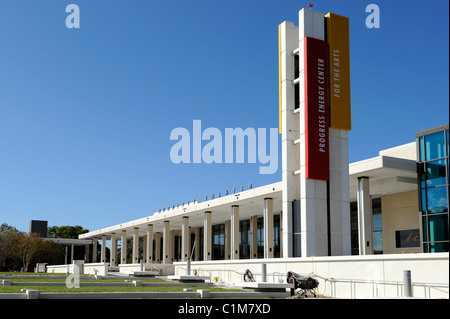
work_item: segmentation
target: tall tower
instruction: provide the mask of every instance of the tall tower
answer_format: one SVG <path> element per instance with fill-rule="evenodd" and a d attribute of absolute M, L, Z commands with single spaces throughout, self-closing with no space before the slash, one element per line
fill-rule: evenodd
<path fill-rule="evenodd" d="M 299 25 L 286 21 L 279 25 L 279 84 L 280 98 L 279 105 L 280 121 L 279 125 L 282 142 L 283 223 L 282 227 L 283 257 L 299 257 L 349 255 L 351 251 L 350 230 L 349 179 L 348 132 L 351 128 L 349 37 L 349 19 L 332 13 L 324 14 L 311 10 L 302 9 L 299 13 Z"/>

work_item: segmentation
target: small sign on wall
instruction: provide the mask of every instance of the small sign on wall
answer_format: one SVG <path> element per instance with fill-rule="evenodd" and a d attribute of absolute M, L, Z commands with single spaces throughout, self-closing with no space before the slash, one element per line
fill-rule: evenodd
<path fill-rule="evenodd" d="M 414 229 L 412 230 L 403 230 L 397 231 L 395 232 L 396 240 L 396 248 L 420 247 L 420 233 L 419 229 Z"/>

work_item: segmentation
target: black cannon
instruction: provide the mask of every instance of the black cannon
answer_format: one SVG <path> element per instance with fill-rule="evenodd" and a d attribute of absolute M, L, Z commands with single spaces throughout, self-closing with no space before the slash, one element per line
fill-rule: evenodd
<path fill-rule="evenodd" d="M 307 297 L 308 292 L 312 293 L 316 298 L 316 294 L 314 290 L 314 289 L 318 287 L 319 283 L 317 280 L 309 276 L 303 276 L 291 271 L 290 270 L 287 274 L 287 282 L 289 283 L 293 283 L 294 287 L 291 292 L 291 295 L 294 295 L 295 291 L 301 297 Z"/>

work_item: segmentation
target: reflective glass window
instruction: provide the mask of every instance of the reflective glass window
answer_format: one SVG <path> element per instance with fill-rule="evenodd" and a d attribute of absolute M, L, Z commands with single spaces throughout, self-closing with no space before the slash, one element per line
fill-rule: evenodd
<path fill-rule="evenodd" d="M 431 161 L 426 163 L 426 172 L 427 176 L 426 183 L 427 187 L 442 185 L 446 184 L 446 174 L 445 159 L 441 159 L 443 160 L 439 160 Z"/>
<path fill-rule="evenodd" d="M 425 161 L 424 146 L 424 138 L 422 135 L 419 139 L 419 160 L 420 162 L 424 162 Z"/>
<path fill-rule="evenodd" d="M 449 244 L 448 242 L 446 243 L 430 243 L 429 245 L 430 247 L 429 252 L 433 252 L 431 253 L 438 252 L 448 252 L 449 250 Z"/>
<path fill-rule="evenodd" d="M 448 211 L 447 194 L 447 187 L 443 186 L 439 187 L 427 188 L 427 207 L 428 213 L 437 213 L 446 212 Z"/>
<path fill-rule="evenodd" d="M 446 134 L 446 140 L 447 152 L 447 156 L 450 156 L 450 152 L 449 141 L 449 132 L 447 129 Z"/>
<path fill-rule="evenodd" d="M 424 242 L 428 241 L 428 232 L 427 221 L 427 217 L 423 216 L 422 219 L 422 227 L 423 237 L 422 237 Z"/>
<path fill-rule="evenodd" d="M 425 158 L 427 161 L 440 158 L 445 157 L 445 145 L 444 132 L 439 132 L 425 136 L 425 148 L 426 158 Z"/>
<path fill-rule="evenodd" d="M 439 215 L 429 216 L 429 226 L 430 240 L 431 242 L 436 241 L 447 241 L 449 240 L 448 233 L 449 228 L 448 225 L 448 215 L 446 214 L 441 214 Z"/>
<path fill-rule="evenodd" d="M 243 220 L 239 222 L 239 257 L 241 259 L 246 259 L 250 258 L 250 220 Z"/>
<path fill-rule="evenodd" d="M 426 193 L 426 189 L 421 189 L 421 210 L 423 213 L 424 214 L 426 213 L 427 209 Z"/>

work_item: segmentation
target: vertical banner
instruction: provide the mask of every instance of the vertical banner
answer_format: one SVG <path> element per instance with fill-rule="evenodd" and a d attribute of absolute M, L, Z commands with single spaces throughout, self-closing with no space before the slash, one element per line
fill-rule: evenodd
<path fill-rule="evenodd" d="M 328 130 L 329 126 L 328 85 L 328 46 L 327 42 L 313 38 L 305 37 L 304 41 L 305 63 L 305 128 L 306 134 L 305 138 L 306 142 L 306 178 L 326 181 L 329 180 L 329 135 Z"/>
<path fill-rule="evenodd" d="M 350 84 L 350 55 L 349 32 L 349 18 L 331 13 L 326 14 L 326 27 L 327 41 L 329 45 L 330 90 L 330 127 L 336 129 L 351 131 L 351 107 Z"/>

